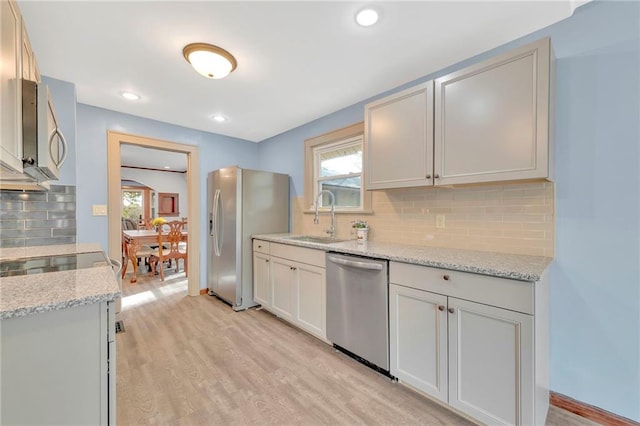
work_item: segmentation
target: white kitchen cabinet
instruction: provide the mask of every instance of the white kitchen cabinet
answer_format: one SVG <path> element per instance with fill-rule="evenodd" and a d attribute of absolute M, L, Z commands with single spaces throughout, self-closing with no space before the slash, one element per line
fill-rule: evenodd
<path fill-rule="evenodd" d="M 365 105 L 365 138 L 364 149 L 366 189 L 381 189 L 433 185 L 433 81 L 430 81 Z"/>
<path fill-rule="evenodd" d="M 448 299 L 449 376 L 449 405 L 487 424 L 498 425 L 527 425 L 534 424 L 534 365 L 533 316 L 495 307 L 454 298 Z M 543 419 L 535 424 L 545 424 Z"/>
<path fill-rule="evenodd" d="M 549 39 L 546 38 L 444 76 L 372 102 L 365 106 L 365 163 L 366 189 L 372 190 L 424 186 L 434 186 L 505 181 L 553 179 L 553 138 L 552 119 L 554 68 L 555 62 Z"/>
<path fill-rule="evenodd" d="M 22 173 L 22 168 L 22 66 L 22 19 L 18 8 L 12 0 L 8 1 L 2 0 L 0 4 L 0 52 L 2 59 L 0 63 L 0 169 L 11 172 Z"/>
<path fill-rule="evenodd" d="M 22 20 L 22 39 L 21 43 L 22 49 L 22 78 L 31 81 L 40 82 L 41 80 L 37 63 L 36 57 L 33 51 L 27 32 L 26 26 Z"/>
<path fill-rule="evenodd" d="M 546 277 L 537 283 L 498 278 L 395 262 L 390 262 L 390 335 L 391 373 L 403 382 L 486 424 L 501 425 L 544 425 L 548 408 L 548 299 Z"/>
<path fill-rule="evenodd" d="M 271 263 L 272 303 L 269 310 L 278 316 L 289 321 L 293 322 L 295 317 L 295 305 L 296 277 L 294 267 L 291 262 L 286 259 L 271 257 Z"/>
<path fill-rule="evenodd" d="M 253 257 L 253 285 L 254 301 L 267 308 L 271 306 L 271 291 L 270 268 L 270 260 L 269 255 L 257 252 L 254 252 Z"/>
<path fill-rule="evenodd" d="M 326 279 L 325 256 L 324 251 L 283 244 L 271 243 L 260 240 L 254 240 L 254 298 L 263 308 L 288 321 L 294 325 L 326 341 Z M 264 278 L 269 274 L 268 283 Z"/>
<path fill-rule="evenodd" d="M 439 78 L 435 79 L 435 106 L 434 169 L 436 185 L 441 185 L 550 178 L 549 118 L 553 60 L 549 39 L 546 38 Z"/>
<path fill-rule="evenodd" d="M 326 269 L 321 267 L 299 263 L 294 264 L 296 276 L 296 294 L 295 323 L 302 328 L 315 335 L 322 338 L 326 338 Z"/>
<path fill-rule="evenodd" d="M 390 373 L 400 380 L 442 401 L 447 402 L 448 394 L 447 357 L 447 297 L 442 295 L 393 284 L 389 285 L 390 345 Z"/>
<path fill-rule="evenodd" d="M 115 313 L 110 301 L 0 320 L 0 367 L 2 371 L 1 381 L 0 424 L 115 424 Z"/>

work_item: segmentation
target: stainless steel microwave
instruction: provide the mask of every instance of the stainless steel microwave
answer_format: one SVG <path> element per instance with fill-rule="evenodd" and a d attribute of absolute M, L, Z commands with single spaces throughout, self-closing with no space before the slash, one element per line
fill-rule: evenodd
<path fill-rule="evenodd" d="M 48 87 L 44 84 L 23 79 L 22 90 L 23 156 L 23 172 L 39 182 L 59 179 L 59 170 L 66 158 L 67 152 L 67 142 L 58 125 L 50 93 Z"/>

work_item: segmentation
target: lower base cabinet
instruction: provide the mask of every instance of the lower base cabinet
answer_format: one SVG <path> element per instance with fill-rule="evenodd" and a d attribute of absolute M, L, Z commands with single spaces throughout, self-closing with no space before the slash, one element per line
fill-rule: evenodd
<path fill-rule="evenodd" d="M 401 381 L 483 423 L 494 425 L 544 425 L 548 408 L 548 347 L 546 282 L 533 283 L 486 277 L 465 273 L 391 262 L 390 267 L 390 372 Z M 527 311 L 517 313 L 514 308 Z M 481 303 L 470 299 L 481 298 Z"/>
<path fill-rule="evenodd" d="M 259 245 L 263 249 L 268 247 L 269 255 L 255 250 L 258 244 L 254 242 L 254 298 L 263 308 L 288 321 L 300 328 L 326 341 L 326 279 L 325 256 L 324 251 L 262 241 Z M 267 297 L 267 288 L 270 292 Z"/>
<path fill-rule="evenodd" d="M 115 311 L 113 302 L 103 302 L 0 320 L 0 368 L 2 372 L 0 387 L 0 425 L 24 424 L 99 425 L 115 424 Z"/>

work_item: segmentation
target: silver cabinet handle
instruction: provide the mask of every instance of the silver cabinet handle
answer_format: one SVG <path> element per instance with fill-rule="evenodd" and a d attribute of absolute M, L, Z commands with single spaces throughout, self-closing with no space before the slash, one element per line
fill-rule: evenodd
<path fill-rule="evenodd" d="M 451 277 L 447 274 L 446 274 L 442 276 L 443 280 L 448 281 L 450 278 Z"/>
<path fill-rule="evenodd" d="M 439 174 L 435 174 L 434 177 L 435 179 L 439 179 L 440 178 Z"/>
<path fill-rule="evenodd" d="M 452 308 L 448 308 L 448 312 L 452 314 L 455 312 L 454 308 L 450 307 Z"/>
<path fill-rule="evenodd" d="M 442 305 L 438 305 L 438 310 L 440 311 L 444 311 L 445 307 Z"/>
<path fill-rule="evenodd" d="M 348 260 L 331 256 L 328 256 L 328 260 L 334 263 L 342 265 L 360 269 L 375 270 L 379 271 L 383 269 L 382 265 L 378 263 L 367 262 Z"/>
<path fill-rule="evenodd" d="M 431 179 L 431 175 L 429 174 L 427 174 L 426 177 L 426 179 Z"/>
<path fill-rule="evenodd" d="M 65 137 L 61 130 L 57 126 L 52 132 L 49 138 L 49 150 L 50 156 L 57 168 L 60 168 L 66 159 L 68 151 L 68 145 Z M 63 151 L 62 152 L 62 156 L 58 158 L 54 158 L 52 147 L 53 145 L 54 139 L 56 135 L 58 135 L 62 144 Z"/>

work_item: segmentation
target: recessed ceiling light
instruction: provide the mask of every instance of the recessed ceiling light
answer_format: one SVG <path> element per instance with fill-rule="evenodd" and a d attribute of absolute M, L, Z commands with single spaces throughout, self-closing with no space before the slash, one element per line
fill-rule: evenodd
<path fill-rule="evenodd" d="M 132 92 L 124 91 L 122 93 L 121 91 L 121 96 L 128 100 L 134 100 L 132 101 L 138 100 L 141 98 L 140 96 Z"/>
<path fill-rule="evenodd" d="M 377 22 L 379 18 L 379 13 L 375 10 L 370 8 L 366 8 L 358 12 L 356 16 L 356 22 L 360 25 L 364 27 L 372 26 Z"/>
<path fill-rule="evenodd" d="M 163 167 L 166 169 L 170 169 L 172 167 L 167 165 Z"/>
<path fill-rule="evenodd" d="M 211 119 L 215 121 L 220 123 L 224 122 L 228 120 L 228 118 L 223 115 L 219 114 L 215 114 L 211 116 Z"/>

